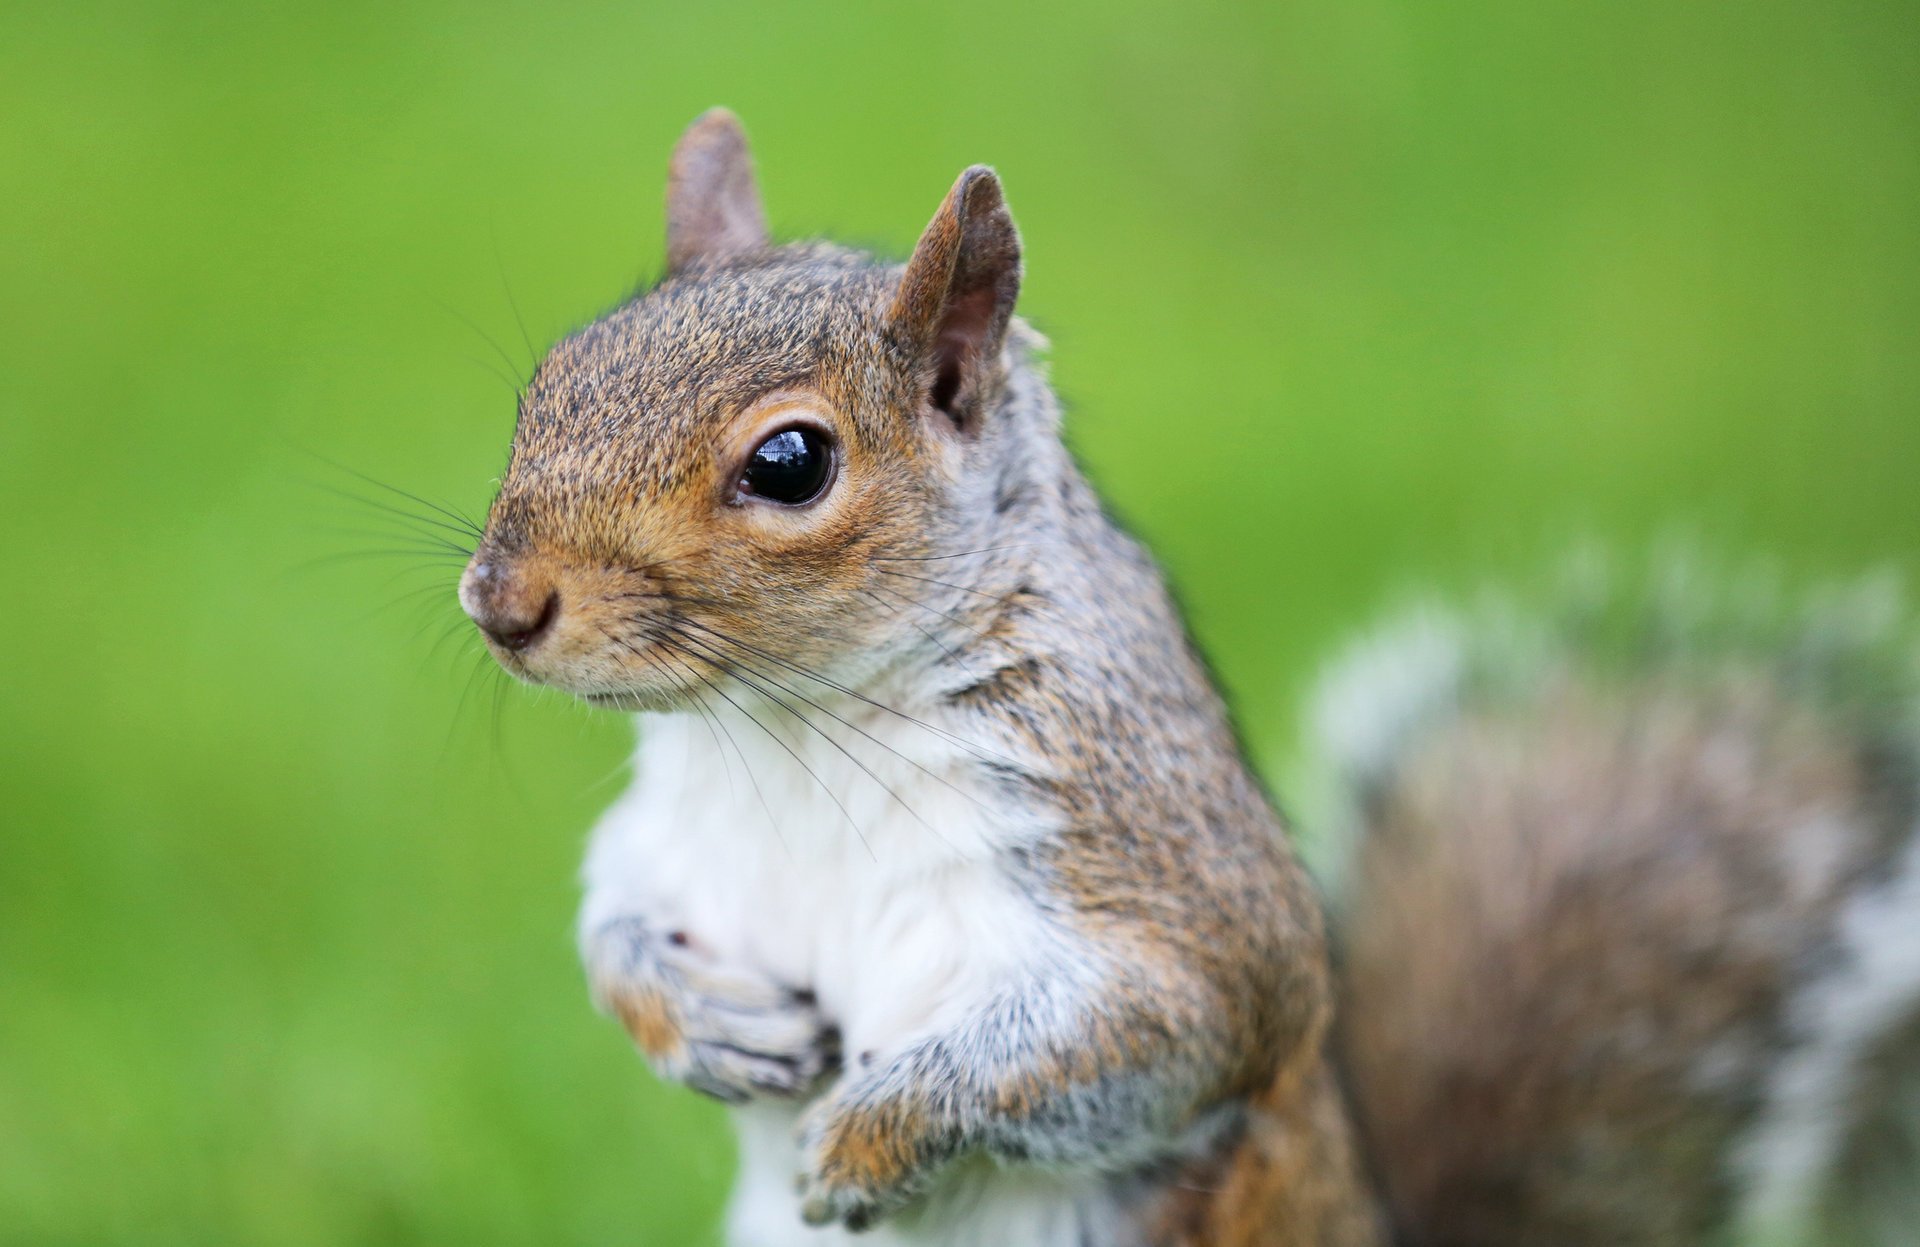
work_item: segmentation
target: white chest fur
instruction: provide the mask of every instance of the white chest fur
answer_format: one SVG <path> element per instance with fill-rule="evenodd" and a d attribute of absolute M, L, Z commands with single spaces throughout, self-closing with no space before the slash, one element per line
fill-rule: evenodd
<path fill-rule="evenodd" d="M 811 729 L 777 706 L 722 706 L 711 720 L 688 714 L 644 718 L 635 781 L 597 828 L 587 863 L 583 930 L 625 915 L 640 915 L 657 928 L 684 928 L 732 964 L 814 990 L 824 1012 L 840 1025 L 847 1053 L 887 1053 L 953 1023 L 1057 949 L 1057 936 L 996 861 L 998 852 L 1049 830 L 1035 811 L 1010 808 L 984 780 L 978 760 L 998 749 L 857 702 L 831 705 L 839 720 L 803 704 Z M 1099 1183 L 1091 1177 L 1004 1171 L 978 1164 L 964 1168 L 921 1209 L 858 1239 L 868 1247 L 897 1243 L 1031 1247 L 1087 1241 L 1124 1242 Z M 841 1232 L 803 1229 L 792 1187 L 797 1157 L 790 1138 L 797 1107 L 766 1101 L 738 1111 L 742 1168 L 730 1235 L 737 1247 L 834 1243 Z"/>

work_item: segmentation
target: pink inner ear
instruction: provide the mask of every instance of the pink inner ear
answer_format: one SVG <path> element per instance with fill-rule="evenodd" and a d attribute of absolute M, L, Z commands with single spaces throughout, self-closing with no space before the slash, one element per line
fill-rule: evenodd
<path fill-rule="evenodd" d="M 930 399 L 935 408 L 958 420 L 954 407 L 967 369 L 975 360 L 991 328 L 996 306 L 995 291 L 990 285 L 949 296 L 935 341 L 936 369 Z"/>

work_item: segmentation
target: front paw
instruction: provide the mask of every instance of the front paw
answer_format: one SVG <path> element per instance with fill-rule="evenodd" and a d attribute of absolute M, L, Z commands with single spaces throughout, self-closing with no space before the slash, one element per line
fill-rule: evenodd
<path fill-rule="evenodd" d="M 756 1094 L 789 1097 L 805 1094 L 838 1064 L 838 1031 L 822 1016 L 811 993 L 779 983 L 769 976 L 721 964 L 705 946 L 680 931 L 658 932 L 639 919 L 619 918 L 600 926 L 587 941 L 586 956 L 595 1001 L 620 1021 L 659 1075 L 731 1104 L 741 1104 Z"/>
<path fill-rule="evenodd" d="M 950 1150 L 940 1145 L 930 1115 L 919 1105 L 897 1098 L 863 1102 L 844 1095 L 829 1095 L 807 1112 L 800 1125 L 801 1172 L 796 1183 L 803 1221 L 812 1226 L 839 1224 L 854 1232 L 864 1230 L 898 1210 L 926 1188 L 938 1164 Z"/>

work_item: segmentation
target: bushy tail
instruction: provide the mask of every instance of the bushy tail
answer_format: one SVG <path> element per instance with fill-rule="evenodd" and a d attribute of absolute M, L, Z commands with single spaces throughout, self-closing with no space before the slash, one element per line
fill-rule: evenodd
<path fill-rule="evenodd" d="M 1491 603 L 1467 612 L 1421 611 L 1358 648 L 1324 684 L 1315 727 L 1337 791 L 1341 847 L 1330 870 L 1343 979 L 1339 1050 L 1364 1136 L 1406 1242 L 1424 1247 L 1637 1247 L 1659 1243 L 1920 1243 L 1920 1208 L 1899 1209 L 1920 1181 L 1920 868 L 1919 678 L 1889 593 L 1868 589 L 1792 607 L 1762 590 L 1711 595 L 1672 575 L 1655 591 L 1620 594 L 1591 577 L 1544 614 Z"/>

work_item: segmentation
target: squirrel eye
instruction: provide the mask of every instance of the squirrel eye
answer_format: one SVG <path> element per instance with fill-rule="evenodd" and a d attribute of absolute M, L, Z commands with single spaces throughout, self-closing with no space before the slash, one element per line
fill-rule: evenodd
<path fill-rule="evenodd" d="M 810 428 L 794 427 L 774 433 L 759 445 L 749 458 L 740 483 L 741 492 L 788 505 L 804 504 L 818 497 L 826 485 L 832 464 L 831 448 L 824 434 Z"/>

